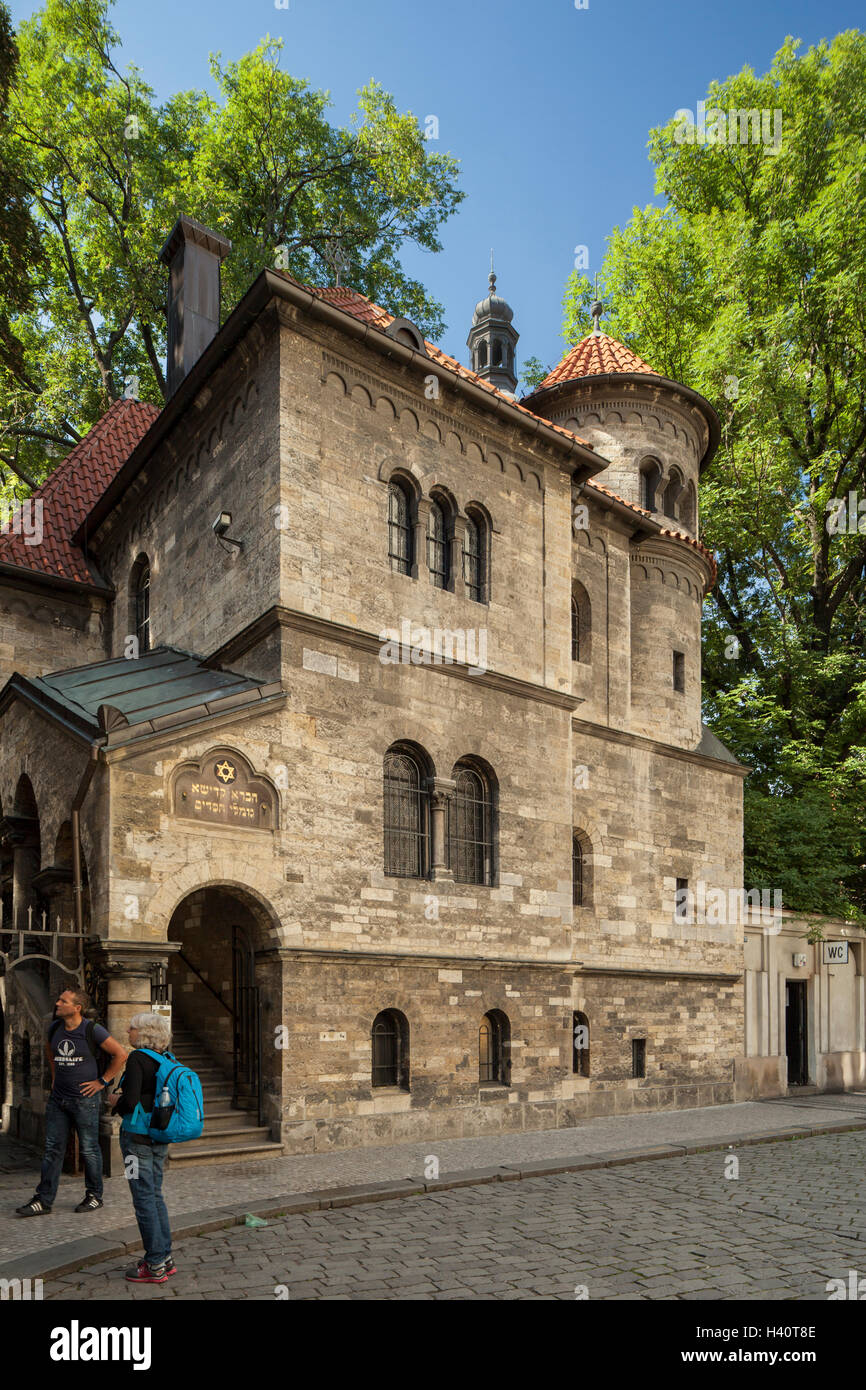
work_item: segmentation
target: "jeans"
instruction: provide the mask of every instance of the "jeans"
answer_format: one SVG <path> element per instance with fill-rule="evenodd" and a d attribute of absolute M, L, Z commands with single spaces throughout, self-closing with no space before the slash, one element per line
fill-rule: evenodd
<path fill-rule="evenodd" d="M 153 1267 L 170 1258 L 172 1240 L 167 1209 L 162 1194 L 163 1169 L 169 1145 L 165 1143 L 147 1144 L 135 1141 L 132 1135 L 121 1130 L 119 1138 L 137 1222 L 144 1247 L 144 1259 Z M 135 1167 L 128 1161 L 131 1156 L 137 1160 Z"/>
<path fill-rule="evenodd" d="M 85 1190 L 100 1199 L 103 1195 L 103 1163 L 99 1140 L 99 1123 L 102 1101 L 100 1094 L 91 1097 L 57 1098 L 49 1096 L 45 1113 L 45 1146 L 40 1182 L 36 1194 L 48 1207 L 52 1207 L 56 1196 L 70 1129 L 74 1127 L 78 1135 L 85 1168 Z"/>

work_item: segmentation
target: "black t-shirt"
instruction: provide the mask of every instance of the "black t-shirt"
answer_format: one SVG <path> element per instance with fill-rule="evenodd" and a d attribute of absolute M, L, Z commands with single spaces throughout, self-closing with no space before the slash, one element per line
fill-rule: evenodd
<path fill-rule="evenodd" d="M 155 1083 L 159 1067 L 154 1058 L 140 1050 L 135 1050 L 127 1057 L 120 1098 L 114 1108 L 114 1113 L 122 1116 L 132 1114 L 134 1109 L 139 1102 L 146 1113 L 152 1111 L 155 1105 Z"/>
<path fill-rule="evenodd" d="M 54 1061 L 54 1080 L 51 1095 L 57 1099 L 82 1098 L 81 1084 L 99 1079 L 98 1067 L 87 1041 L 88 1020 L 84 1019 L 76 1028 L 67 1030 L 62 1021 L 57 1021 L 49 1027 L 54 1029 L 49 1042 Z M 110 1036 L 108 1030 L 96 1023 L 93 1028 L 93 1040 L 97 1047 Z"/>

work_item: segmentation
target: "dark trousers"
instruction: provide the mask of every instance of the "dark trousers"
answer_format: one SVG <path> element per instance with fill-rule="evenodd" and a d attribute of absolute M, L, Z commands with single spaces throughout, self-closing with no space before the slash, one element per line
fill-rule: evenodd
<path fill-rule="evenodd" d="M 162 1193 L 162 1185 L 165 1160 L 169 1145 L 165 1143 L 148 1144 L 137 1142 L 132 1135 L 121 1130 L 119 1138 L 137 1222 L 144 1247 L 144 1259 L 152 1266 L 157 1266 L 170 1257 L 172 1239 L 167 1209 Z"/>
<path fill-rule="evenodd" d="M 103 1195 L 103 1163 L 99 1140 L 99 1126 L 102 1098 L 99 1094 L 94 1096 L 56 1099 L 52 1094 L 48 1099 L 45 1114 L 45 1147 L 40 1180 L 36 1195 L 49 1207 L 53 1205 L 57 1192 L 64 1157 L 71 1127 L 77 1132 L 85 1168 L 85 1183 L 86 1191 L 101 1199 Z"/>

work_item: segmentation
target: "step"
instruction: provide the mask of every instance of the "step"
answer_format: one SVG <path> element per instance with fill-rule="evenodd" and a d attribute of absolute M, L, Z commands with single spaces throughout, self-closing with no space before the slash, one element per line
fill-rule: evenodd
<path fill-rule="evenodd" d="M 196 1150 L 195 1145 L 204 1141 L 194 1141 L 191 1143 L 175 1146 L 169 1156 L 172 1166 L 212 1163 L 223 1163 L 261 1159 L 273 1159 L 283 1155 L 283 1145 L 275 1141 L 249 1144 L 223 1145 L 212 1143 Z"/>
<path fill-rule="evenodd" d="M 269 1138 L 270 1132 L 268 1126 L 248 1125 L 237 1125 L 225 1128 L 211 1128 L 205 1119 L 203 1136 L 199 1140 L 189 1141 L 192 1146 L 201 1145 L 212 1146 L 213 1142 L 222 1145 L 226 1143 L 263 1141 Z"/>
<path fill-rule="evenodd" d="M 227 1114 L 219 1113 L 215 1114 L 205 1113 L 204 1126 L 206 1131 L 212 1130 L 226 1133 L 230 1130 L 241 1130 L 248 1132 L 250 1128 L 257 1128 L 257 1116 L 251 1113 L 247 1114 L 241 1111 L 232 1111 Z"/>

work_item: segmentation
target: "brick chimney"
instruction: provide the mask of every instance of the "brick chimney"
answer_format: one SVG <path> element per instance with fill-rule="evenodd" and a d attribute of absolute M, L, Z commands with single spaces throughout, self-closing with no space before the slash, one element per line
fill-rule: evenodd
<path fill-rule="evenodd" d="M 231 249 L 231 242 L 189 216 L 181 215 L 161 249 L 159 259 L 170 268 L 167 304 L 167 387 L 170 398 L 220 329 L 220 265 Z"/>

